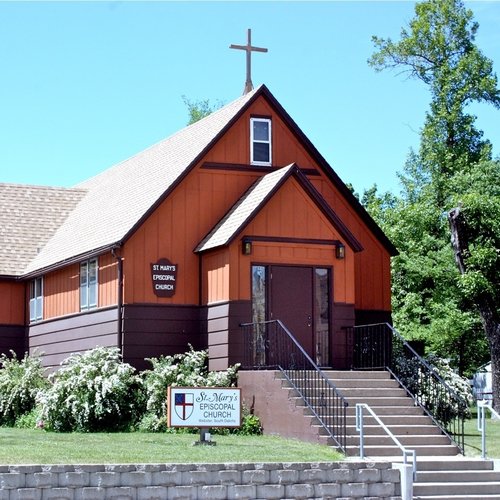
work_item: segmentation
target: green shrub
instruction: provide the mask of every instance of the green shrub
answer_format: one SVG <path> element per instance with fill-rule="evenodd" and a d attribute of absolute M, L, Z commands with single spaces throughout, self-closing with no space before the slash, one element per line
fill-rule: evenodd
<path fill-rule="evenodd" d="M 261 435 L 263 430 L 261 422 L 258 416 L 249 413 L 243 415 L 242 424 L 240 428 L 235 430 L 235 433 L 241 435 Z"/>
<path fill-rule="evenodd" d="M 48 376 L 53 385 L 40 396 L 43 424 L 46 429 L 64 432 L 68 431 L 91 432 L 128 430 L 135 424 L 141 413 L 141 405 L 142 401 L 140 388 L 141 382 L 132 366 L 122 362 L 118 349 L 99 347 L 84 353 L 74 354 L 62 362 L 60 370 Z"/>
<path fill-rule="evenodd" d="M 41 416 L 41 407 L 35 407 L 29 412 L 22 415 L 17 418 L 13 427 L 27 429 L 43 428 Z"/>
<path fill-rule="evenodd" d="M 38 356 L 29 356 L 27 352 L 22 360 L 18 360 L 14 352 L 11 350 L 11 358 L 4 354 L 0 354 L 0 425 L 13 426 L 17 419 L 30 412 L 36 406 L 36 399 L 39 391 L 44 389 L 48 386 L 48 382 L 44 375 L 44 369 Z"/>
<path fill-rule="evenodd" d="M 147 359 L 152 365 L 152 370 L 147 370 L 142 373 L 146 400 L 146 413 L 140 425 L 142 429 L 149 429 L 153 431 L 161 431 L 166 429 L 167 399 L 167 390 L 169 386 L 204 387 L 228 387 L 236 385 L 236 376 L 239 365 L 231 366 L 225 371 L 208 371 L 207 364 L 208 352 L 204 350 L 196 351 L 190 346 L 190 350 L 183 354 Z"/>

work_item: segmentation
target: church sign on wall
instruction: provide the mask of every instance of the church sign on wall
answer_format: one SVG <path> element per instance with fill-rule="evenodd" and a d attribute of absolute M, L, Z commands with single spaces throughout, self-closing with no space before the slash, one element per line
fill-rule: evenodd
<path fill-rule="evenodd" d="M 153 290 L 156 296 L 161 297 L 171 297 L 175 294 L 177 277 L 177 264 L 172 264 L 167 258 L 161 258 L 156 263 L 152 263 L 151 266 L 152 280 Z"/>

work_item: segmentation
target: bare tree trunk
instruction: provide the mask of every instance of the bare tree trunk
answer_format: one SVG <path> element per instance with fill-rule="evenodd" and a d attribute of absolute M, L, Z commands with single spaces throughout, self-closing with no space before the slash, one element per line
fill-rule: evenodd
<path fill-rule="evenodd" d="M 492 367 L 491 371 L 492 377 L 493 406 L 496 411 L 500 413 L 500 321 L 493 297 L 485 291 L 475 302 L 480 314 L 484 330 L 489 343 Z M 469 245 L 469 237 L 463 214 L 459 206 L 449 212 L 448 216 L 451 232 L 451 241 L 455 256 L 456 261 L 461 274 L 468 272 L 465 258 Z"/>

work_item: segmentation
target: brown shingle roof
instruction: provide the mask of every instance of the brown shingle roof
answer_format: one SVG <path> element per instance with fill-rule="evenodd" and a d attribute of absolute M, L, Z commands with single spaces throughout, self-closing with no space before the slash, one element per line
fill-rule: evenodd
<path fill-rule="evenodd" d="M 60 262 L 98 250 L 106 248 L 124 240 L 153 208 L 162 200 L 168 190 L 173 187 L 252 98 L 259 89 L 243 96 L 203 119 L 189 126 L 131 158 L 76 186 L 88 190 L 87 194 L 41 251 L 29 264 L 25 270 L 26 274 L 47 268 Z"/>
<path fill-rule="evenodd" d="M 84 189 L 71 189 L 11 184 L 2 184 L 0 186 L 0 275 L 15 276 L 21 275 L 28 264 L 44 246 L 79 203 L 86 193 Z"/>
<path fill-rule="evenodd" d="M 261 86 L 205 118 L 125 161 L 80 184 L 73 189 L 18 186 L 21 192 L 5 191 L 1 207 L 0 275 L 35 275 L 66 262 L 76 261 L 106 250 L 125 241 L 182 179 L 244 111 L 257 96 L 263 95 L 284 120 L 334 183 L 346 197 L 368 226 L 392 255 L 398 254 L 395 248 L 338 177 L 312 144 L 265 86 Z M 31 190 L 46 190 L 45 202 L 24 207 L 24 216 L 16 211 L 18 193 Z M 356 247 L 360 246 L 345 227 L 343 231 Z M 328 213 L 340 228 L 343 223 L 332 213 Z"/>

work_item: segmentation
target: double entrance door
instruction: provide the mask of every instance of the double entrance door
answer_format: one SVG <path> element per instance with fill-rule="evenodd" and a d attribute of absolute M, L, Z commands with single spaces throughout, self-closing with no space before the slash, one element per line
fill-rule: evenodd
<path fill-rule="evenodd" d="M 252 270 L 252 296 L 253 322 L 257 323 L 267 320 L 280 320 L 292 334 L 311 358 L 320 366 L 329 366 L 329 342 L 331 311 L 331 268 L 277 265 L 253 265 Z"/>

